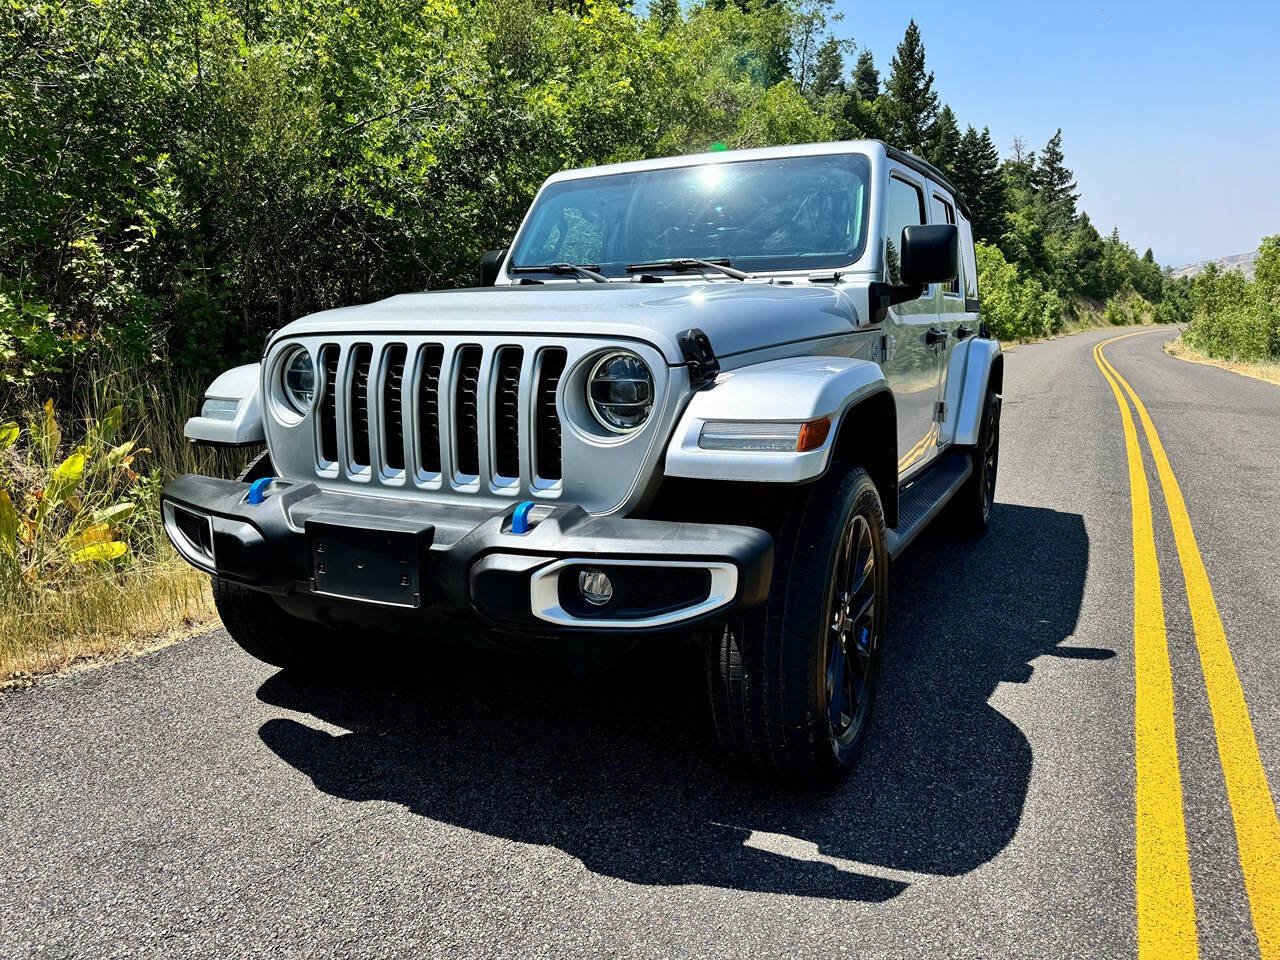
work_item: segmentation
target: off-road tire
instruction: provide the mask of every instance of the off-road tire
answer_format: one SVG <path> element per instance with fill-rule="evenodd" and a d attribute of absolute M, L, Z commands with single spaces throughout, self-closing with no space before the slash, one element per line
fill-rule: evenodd
<path fill-rule="evenodd" d="M 778 538 L 770 596 L 764 608 L 711 634 L 707 647 L 707 674 L 712 713 L 719 740 L 728 751 L 747 760 L 767 775 L 798 784 L 832 783 L 855 763 L 864 748 L 879 680 L 884 641 L 888 588 L 888 560 L 882 502 L 866 470 L 836 464 L 809 493 L 792 499 Z M 867 535 L 873 568 L 866 585 L 872 601 L 865 680 L 850 718 L 858 722 L 839 735 L 833 721 L 829 677 L 839 602 L 834 588 L 846 539 L 854 529 Z"/>
<path fill-rule="evenodd" d="M 970 476 L 946 508 L 947 520 L 952 530 L 962 537 L 976 537 L 982 535 L 989 527 L 998 472 L 1001 397 L 993 391 L 987 391 L 977 445 L 971 449 L 972 469 Z"/>
<path fill-rule="evenodd" d="M 333 663 L 337 640 L 335 632 L 321 625 L 295 617 L 282 610 L 270 596 L 225 579 L 212 577 L 212 590 L 216 608 L 228 633 L 239 646 L 256 659 L 277 667 L 321 671 Z"/>

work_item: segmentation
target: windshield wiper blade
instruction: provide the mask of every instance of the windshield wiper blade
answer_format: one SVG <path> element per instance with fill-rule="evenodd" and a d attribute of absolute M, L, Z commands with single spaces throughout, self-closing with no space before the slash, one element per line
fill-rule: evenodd
<path fill-rule="evenodd" d="M 671 269 L 678 272 L 696 269 L 711 269 L 741 281 L 752 279 L 752 275 L 743 271 L 732 268 L 728 258 L 719 258 L 710 260 L 693 257 L 678 257 L 643 263 L 628 264 L 625 268 L 627 272 L 640 272 L 661 269 Z"/>
<path fill-rule="evenodd" d="M 577 264 L 565 262 L 558 262 L 539 265 L 527 265 L 511 266 L 510 273 L 521 273 L 546 272 L 558 275 L 573 274 L 591 279 L 596 282 L 609 283 L 609 279 L 599 272 L 600 268 L 598 264 Z"/>

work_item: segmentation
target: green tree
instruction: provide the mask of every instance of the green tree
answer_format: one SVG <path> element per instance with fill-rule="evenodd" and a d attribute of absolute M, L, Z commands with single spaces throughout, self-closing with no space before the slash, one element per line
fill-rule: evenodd
<path fill-rule="evenodd" d="M 924 47 L 918 26 L 912 18 L 891 62 L 891 73 L 885 88 L 887 134 L 896 146 L 920 155 L 927 153 L 938 114 L 938 97 L 933 87 L 934 74 L 926 70 Z"/>
<path fill-rule="evenodd" d="M 820 99 L 832 94 L 843 92 L 844 82 L 844 69 L 843 42 L 832 36 L 828 36 L 818 49 L 809 91 L 814 98 Z"/>
<path fill-rule="evenodd" d="M 789 41 L 788 60 L 790 73 L 798 89 L 805 93 L 811 93 L 818 69 L 820 52 L 827 43 L 825 37 L 829 26 L 842 20 L 843 14 L 831 11 L 835 0 L 789 0 L 772 6 L 785 15 L 784 28 Z M 836 41 L 835 52 L 839 52 L 840 41 Z M 766 0 L 763 7 L 767 8 L 772 5 Z"/>
<path fill-rule="evenodd" d="M 1025 142 L 1019 137 L 1015 137 L 1011 146 L 1011 155 L 1002 162 L 1002 170 L 1009 199 L 1010 209 L 1021 209 L 1035 204 L 1036 190 L 1034 179 L 1034 173 L 1036 166 L 1036 153 L 1026 148 Z"/>
<path fill-rule="evenodd" d="M 873 54 L 869 49 L 863 49 L 857 58 L 852 77 L 852 93 L 859 100 L 869 103 L 874 102 L 880 95 L 880 77 L 879 72 L 875 65 Z"/>
<path fill-rule="evenodd" d="M 1065 158 L 1062 148 L 1062 131 L 1060 127 L 1043 149 L 1030 174 L 1030 183 L 1034 190 L 1046 231 L 1050 233 L 1067 233 L 1076 220 L 1078 195 L 1072 172 L 1065 165 Z"/>
<path fill-rule="evenodd" d="M 649 19 L 657 24 L 661 32 L 664 33 L 680 22 L 681 18 L 680 0 L 650 0 L 648 11 Z"/>
<path fill-rule="evenodd" d="M 950 173 L 954 171 L 958 155 L 961 137 L 955 115 L 949 105 L 944 105 L 938 116 L 933 128 L 927 153 L 925 158 L 945 172 Z"/>
<path fill-rule="evenodd" d="M 969 125 L 959 141 L 951 170 L 957 187 L 969 205 L 975 238 L 990 244 L 997 243 L 1007 228 L 1007 201 L 1004 178 L 1001 172 L 999 154 L 986 127 L 980 135 L 973 126 Z"/>

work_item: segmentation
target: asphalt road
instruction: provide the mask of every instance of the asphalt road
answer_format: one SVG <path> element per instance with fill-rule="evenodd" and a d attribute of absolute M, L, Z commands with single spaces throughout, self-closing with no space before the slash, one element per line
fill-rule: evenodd
<path fill-rule="evenodd" d="M 1107 331 L 1020 348 L 1008 354 L 998 501 L 990 534 L 974 543 L 927 533 L 894 569 L 886 676 L 869 749 L 854 777 L 834 793 L 782 795 L 723 762 L 712 743 L 697 656 L 648 652 L 607 677 L 577 681 L 544 666 L 470 651 L 406 660 L 368 651 L 377 669 L 326 682 L 306 681 L 252 662 L 218 631 L 134 660 L 0 695 L 0 956 L 817 956 L 1130 956 L 1138 952 L 1140 890 L 1167 888 L 1186 869 L 1202 957 L 1257 957 L 1280 876 L 1265 830 L 1280 783 L 1280 388 L 1164 356 L 1159 346 L 1172 332 L 1155 330 L 1113 343 L 1105 354 L 1148 408 L 1183 496 L 1242 688 L 1257 751 L 1228 728 L 1221 759 L 1212 708 L 1162 485 L 1140 422 L 1135 429 L 1150 489 L 1176 724 L 1173 776 L 1182 804 L 1168 803 L 1168 778 L 1147 783 L 1165 814 L 1184 813 L 1186 844 L 1158 848 L 1175 869 L 1139 878 L 1138 854 L 1151 823 L 1138 817 L 1135 696 L 1135 546 L 1126 442 L 1118 403 L 1091 352 Z M 1259 765 L 1273 793 L 1241 821 L 1224 768 L 1243 776 Z M 1170 746 L 1174 726 L 1157 727 L 1143 751 Z M 1255 882 L 1253 912 L 1239 850 L 1247 850 Z M 1142 923 L 1176 922 L 1156 909 Z"/>

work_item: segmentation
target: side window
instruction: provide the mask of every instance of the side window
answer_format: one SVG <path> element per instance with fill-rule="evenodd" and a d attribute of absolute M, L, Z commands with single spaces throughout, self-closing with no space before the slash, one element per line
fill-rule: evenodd
<path fill-rule="evenodd" d="M 951 203 L 940 195 L 934 194 L 932 198 L 932 223 L 956 224 L 956 215 L 955 210 Z M 961 291 L 961 284 L 966 272 L 964 267 L 962 254 L 959 276 L 944 291 L 945 295 L 959 296 Z"/>
<path fill-rule="evenodd" d="M 963 272 L 964 293 L 966 300 L 977 300 L 979 296 L 975 252 L 970 222 L 961 215 L 958 224 L 960 235 L 961 257 Z M 966 310 L 976 309 L 966 304 Z"/>
<path fill-rule="evenodd" d="M 889 182 L 888 199 L 888 213 L 886 221 L 885 254 L 886 278 L 889 283 L 900 284 L 901 280 L 899 246 L 903 229 L 908 226 L 925 224 L 924 196 L 919 188 L 897 177 L 891 177 Z"/>

